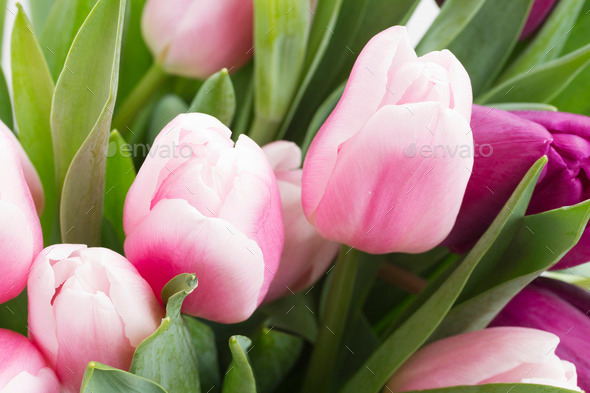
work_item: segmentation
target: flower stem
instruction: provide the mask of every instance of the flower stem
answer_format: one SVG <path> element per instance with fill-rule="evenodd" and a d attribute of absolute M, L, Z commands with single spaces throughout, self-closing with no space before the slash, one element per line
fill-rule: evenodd
<path fill-rule="evenodd" d="M 128 132 L 128 129 L 132 124 L 138 114 L 144 107 L 152 96 L 155 91 L 164 83 L 169 76 L 158 62 L 154 62 L 120 107 L 115 116 L 112 123 L 112 128 L 117 129 L 124 138 Z"/>
<path fill-rule="evenodd" d="M 327 392 L 330 387 L 337 364 L 339 354 L 341 350 L 341 343 L 349 311 L 356 274 L 358 269 L 360 252 L 343 245 L 334 267 L 334 276 L 330 285 L 324 315 L 321 324 L 317 340 L 313 349 L 304 384 L 303 393 Z"/>
<path fill-rule="evenodd" d="M 271 142 L 275 139 L 278 129 L 280 126 L 280 120 L 266 118 L 256 115 L 253 122 L 252 126 L 247 135 L 251 138 L 261 146 Z"/>

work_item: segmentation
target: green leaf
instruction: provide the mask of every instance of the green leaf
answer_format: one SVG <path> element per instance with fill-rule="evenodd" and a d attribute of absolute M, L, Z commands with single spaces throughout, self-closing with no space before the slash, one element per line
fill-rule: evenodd
<path fill-rule="evenodd" d="M 345 386 L 341 393 L 355 393 L 360 391 L 368 393 L 378 392 L 396 370 L 427 340 L 451 308 L 466 284 L 470 276 L 479 263 L 488 258 L 493 258 L 504 251 L 511 236 L 516 230 L 515 226 L 524 215 L 539 175 L 547 161 L 547 157 L 541 157 L 529 170 L 507 203 L 507 209 L 503 209 L 483 236 L 465 258 L 441 283 L 436 279 L 417 297 L 414 307 L 409 309 L 408 317 L 403 319 L 403 323 L 387 338 Z"/>
<path fill-rule="evenodd" d="M 116 95 L 120 49 L 125 7 L 125 0 L 99 0 L 82 26 L 72 45 L 63 70 L 56 85 L 51 115 L 51 126 L 56 167 L 58 191 L 62 190 L 60 209 L 60 222 L 63 242 L 99 245 L 104 195 L 106 164 L 106 155 L 113 109 Z"/>
<path fill-rule="evenodd" d="M 346 83 L 343 83 L 327 98 L 317 110 L 310 123 L 302 145 L 302 150 L 304 157 L 315 136 L 323 124 L 325 122 L 337 105 L 345 89 Z"/>
<path fill-rule="evenodd" d="M 294 0 L 254 0 L 254 48 L 256 55 L 254 59 L 255 71 L 255 118 L 250 136 L 261 145 L 273 140 L 296 90 L 303 65 L 307 40 L 308 26 L 310 19 L 308 1 Z"/>
<path fill-rule="evenodd" d="M 166 390 L 154 382 L 136 375 L 95 362 L 90 362 L 85 371 L 81 387 L 80 393 L 110 393 L 114 392 L 137 393 L 167 393 Z"/>
<path fill-rule="evenodd" d="M 4 40 L 3 36 L 4 30 L 4 26 L 5 18 L 7 7 L 7 0 L 0 0 L 0 62 L 2 59 L 2 53 L 3 53 L 2 49 Z"/>
<path fill-rule="evenodd" d="M 481 103 L 510 102 L 533 102 L 548 103 L 560 93 L 590 62 L 590 45 L 569 54 L 536 67 L 532 70 L 501 83 L 477 99 L 476 102 Z"/>
<path fill-rule="evenodd" d="M 196 112 L 208 114 L 215 117 L 229 127 L 234 117 L 236 106 L 235 92 L 227 69 L 223 69 L 206 80 L 201 87 L 192 102 L 189 109 L 190 112 Z"/>
<path fill-rule="evenodd" d="M 119 240 L 123 243 L 125 239 L 125 234 L 123 228 L 123 209 L 127 193 L 132 184 L 135 179 L 136 174 L 132 159 L 131 151 L 130 147 L 116 130 L 110 133 L 107 155 L 105 186 L 104 208 L 103 215 L 109 221 L 116 233 Z"/>
<path fill-rule="evenodd" d="M 43 29 L 40 42 L 43 44 L 43 49 L 53 79 L 57 80 L 63 68 L 71 46 L 77 33 L 90 12 L 98 0 L 55 0 L 52 6 Z M 39 2 L 44 2 L 47 0 L 35 0 Z M 94 49 L 90 46 L 88 50 Z M 99 51 L 94 53 L 103 53 Z"/>
<path fill-rule="evenodd" d="M 184 315 L 184 319 L 189 330 L 192 343 L 197 355 L 201 388 L 203 392 L 212 392 L 214 388 L 221 386 L 221 380 L 215 334 L 211 327 L 195 318 Z"/>
<path fill-rule="evenodd" d="M 56 226 L 57 212 L 57 194 L 55 180 L 55 172 L 50 125 L 51 106 L 54 89 L 54 85 L 42 52 L 31 25 L 19 3 L 18 10 L 13 29 L 11 45 L 12 78 L 15 118 L 20 142 L 38 173 L 42 183 L 45 197 L 45 205 L 41 218 L 44 239 L 46 244 L 52 244 L 59 240 L 58 234 L 53 235 L 53 230 Z"/>
<path fill-rule="evenodd" d="M 229 340 L 229 345 L 232 356 L 232 361 L 227 372 L 225 374 L 222 393 L 233 393 L 237 392 L 244 393 L 256 393 L 256 383 L 254 377 L 253 371 L 249 363 L 248 356 L 247 356 L 249 348 L 251 349 L 252 342 L 248 337 L 236 335 L 238 336 L 232 336 Z"/>
<path fill-rule="evenodd" d="M 304 338 L 311 343 L 315 342 L 318 332 L 318 322 L 313 310 L 314 306 L 303 292 L 294 295 L 281 298 L 263 306 L 260 310 L 269 317 L 268 326 L 278 328 L 298 335 Z"/>
<path fill-rule="evenodd" d="M 568 86 L 561 90 L 558 95 L 551 99 L 551 104 L 554 105 L 562 111 L 576 113 L 590 116 L 590 65 L 586 65 L 571 81 Z"/>
<path fill-rule="evenodd" d="M 360 51 L 374 35 L 391 26 L 405 23 L 418 2 L 414 0 L 342 0 L 340 1 L 320 1 L 315 12 L 306 57 L 306 61 L 299 88 L 278 136 L 282 139 L 286 134 L 289 140 L 301 141 L 317 109 L 324 101 L 341 83 L 347 79 Z"/>
<path fill-rule="evenodd" d="M 8 128 L 13 129 L 12 106 L 9 93 L 4 74 L 4 73 L 0 68 L 0 119 Z"/>
<path fill-rule="evenodd" d="M 503 73 L 497 82 L 504 81 L 533 69 L 536 66 L 558 57 L 566 42 L 565 38 L 572 29 L 581 10 L 585 0 L 562 0 L 556 6 L 548 18 L 543 24 L 542 29 L 535 35 L 534 39 L 510 66 Z"/>
<path fill-rule="evenodd" d="M 153 110 L 153 112 L 148 129 L 146 137 L 146 142 L 151 145 L 159 133 L 163 130 L 165 126 L 179 114 L 188 112 L 188 106 L 179 96 L 172 94 L 168 94 L 160 99 Z"/>
<path fill-rule="evenodd" d="M 197 286 L 197 280 L 195 274 L 182 274 L 172 279 L 162 290 L 162 298 L 167 304 L 166 308 L 167 312 L 159 328 L 151 336 L 147 338 L 136 348 L 131 365 L 130 371 L 135 374 L 157 382 L 161 385 L 170 393 L 191 393 L 200 392 L 199 376 L 197 355 L 187 326 L 180 313 L 181 307 L 184 300 Z"/>
<path fill-rule="evenodd" d="M 141 16 L 146 0 L 129 0 L 127 3 L 125 29 L 122 42 L 121 55 L 120 75 L 117 102 L 123 102 L 128 95 L 139 82 L 150 67 L 152 63 L 152 56 L 143 39 L 141 31 Z"/>
<path fill-rule="evenodd" d="M 495 259 L 488 259 L 477 267 L 467 286 L 473 288 L 465 293 L 445 318 L 433 336 L 432 340 L 471 331 L 485 328 L 509 301 L 527 285 L 542 273 L 554 265 L 578 242 L 590 218 L 590 200 L 574 206 L 566 207 L 534 215 L 524 217 L 516 234 L 504 254 Z"/>
<path fill-rule="evenodd" d="M 507 111 L 520 111 L 527 110 L 548 111 L 556 111 L 558 110 L 555 106 L 547 104 L 539 103 L 519 102 L 514 103 L 497 103 L 493 105 L 493 108 L 499 109 Z"/>
<path fill-rule="evenodd" d="M 425 390 L 406 392 L 409 393 L 483 393 L 560 393 L 569 393 L 573 392 L 572 390 L 554 387 L 553 386 L 529 384 L 485 384 L 487 385 L 465 386 L 455 386 L 447 388 Z"/>
<path fill-rule="evenodd" d="M 303 339 L 274 329 L 262 328 L 258 332 L 254 337 L 251 351 L 248 354 L 249 360 L 255 376 L 257 389 L 258 393 L 272 393 L 292 368 L 300 355 L 303 347 Z"/>
<path fill-rule="evenodd" d="M 482 93 L 492 82 L 508 59 L 510 54 L 516 43 L 528 14 L 533 0 L 447 0 L 440 13 L 418 46 L 417 53 L 422 54 L 435 50 L 449 49 L 463 64 L 470 76 L 475 97 Z"/>
<path fill-rule="evenodd" d="M 45 24 L 51 9 L 55 2 L 55 0 L 33 0 L 28 3 L 31 10 L 32 20 L 35 32 L 40 33 L 43 31 Z"/>

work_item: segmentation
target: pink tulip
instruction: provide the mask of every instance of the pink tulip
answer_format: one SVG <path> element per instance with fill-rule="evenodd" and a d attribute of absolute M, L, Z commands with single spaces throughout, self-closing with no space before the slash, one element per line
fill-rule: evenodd
<path fill-rule="evenodd" d="M 15 297 L 24 289 L 32 262 L 43 246 L 41 227 L 27 183 L 21 162 L 21 157 L 27 157 L 23 153 L 19 158 L 19 150 L 20 146 L 9 130 L 0 122 L 0 255 L 0 274 L 2 278 L 0 282 L 0 304 Z"/>
<path fill-rule="evenodd" d="M 55 374 L 47 365 L 42 355 L 32 343 L 27 338 L 9 330 L 0 329 L 0 393 L 20 393 L 24 392 L 35 393 L 60 393 L 59 383 Z"/>
<path fill-rule="evenodd" d="M 527 383 L 553 386 L 578 391 L 576 371 L 574 364 L 562 360 L 554 353 L 560 341 L 556 335 L 535 329 L 512 327 L 497 327 L 463 334 L 438 341 L 426 346 L 414 354 L 392 377 L 387 385 L 388 392 L 401 392 L 466 385 L 479 385 L 493 383 Z"/>
<path fill-rule="evenodd" d="M 279 297 L 291 294 L 306 289 L 316 282 L 327 270 L 335 256 L 339 247 L 338 243 L 328 241 L 322 237 L 307 220 L 304 214 L 301 199 L 301 150 L 295 143 L 284 141 L 277 141 L 264 146 L 263 150 L 268 158 L 277 179 L 282 201 L 285 236 L 285 242 L 278 270 L 266 296 L 265 301 L 269 302 Z"/>
<path fill-rule="evenodd" d="M 472 100 L 470 80 L 463 66 L 449 51 L 432 52 L 418 58 L 403 27 L 393 27 L 376 35 L 365 47 L 357 59 L 340 102 L 313 140 L 303 166 L 303 208 L 308 219 L 323 236 L 370 253 L 408 252 L 415 253 L 426 251 L 441 242 L 452 228 L 459 210 L 473 163 L 473 141 L 469 128 Z"/>
<path fill-rule="evenodd" d="M 246 63 L 253 55 L 253 0 L 149 0 L 145 5 L 142 18 L 142 30 L 145 41 L 156 58 L 169 73 L 195 78 L 203 79 L 225 67 L 232 71 Z"/>
<path fill-rule="evenodd" d="M 35 261 L 28 282 L 29 336 L 37 345 L 55 371 L 63 386 L 63 392 L 69 393 L 78 392 L 86 366 L 92 360 L 122 369 L 129 368 L 135 348 L 158 328 L 164 313 L 150 287 L 139 275 L 134 267 L 122 256 L 110 250 L 102 248 L 88 248 L 83 245 L 60 244 L 48 247 L 41 252 Z"/>
<path fill-rule="evenodd" d="M 280 196 L 275 176 L 262 150 L 247 136 L 241 135 L 236 144 L 230 139 L 231 131 L 216 119 L 208 115 L 192 113 L 178 116 L 162 130 L 156 139 L 127 196 L 124 212 L 124 227 L 127 237 L 125 244 L 126 255 L 152 287 L 157 295 L 170 279 L 181 273 L 196 273 L 199 283 L 197 290 L 187 297 L 183 305 L 183 312 L 222 323 L 240 322 L 248 318 L 265 297 L 278 266 L 283 245 L 283 229 Z"/>

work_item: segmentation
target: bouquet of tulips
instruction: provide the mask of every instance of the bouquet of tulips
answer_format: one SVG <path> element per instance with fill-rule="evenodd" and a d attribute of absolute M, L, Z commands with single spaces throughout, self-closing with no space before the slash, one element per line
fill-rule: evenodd
<path fill-rule="evenodd" d="M 559 393 L 590 391 L 590 169 L 590 0 L 418 0 L 26 0 L 22 3 L 0 0 L 0 43 L 4 46 L 0 79 L 0 393 L 398 393 Z M 426 22 L 426 6 L 437 15 Z"/>

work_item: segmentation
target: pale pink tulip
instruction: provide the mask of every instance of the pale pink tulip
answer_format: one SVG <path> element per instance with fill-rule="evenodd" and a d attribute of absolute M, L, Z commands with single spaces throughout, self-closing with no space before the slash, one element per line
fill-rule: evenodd
<path fill-rule="evenodd" d="M 279 268 L 266 296 L 265 301 L 271 301 L 279 297 L 306 289 L 316 282 L 328 269 L 338 250 L 340 244 L 324 239 L 307 220 L 303 212 L 301 197 L 301 150 L 295 143 L 284 141 L 277 141 L 264 146 L 263 150 L 268 158 L 276 176 L 281 196 L 285 234 L 285 242 Z"/>
<path fill-rule="evenodd" d="M 40 222 L 27 183 L 21 162 L 21 158 L 27 156 L 23 153 L 19 157 L 19 150 L 20 146 L 9 130 L 0 122 L 0 277 L 0 304 L 15 297 L 24 289 L 32 262 L 37 254 L 43 248 L 43 241 Z"/>
<path fill-rule="evenodd" d="M 493 383 L 527 383 L 553 386 L 578 391 L 576 370 L 573 364 L 562 360 L 554 354 L 560 340 L 556 335 L 540 330 L 516 327 L 498 327 L 467 333 L 437 341 L 419 350 L 392 376 L 385 391 L 396 392 L 441 388 L 464 385 L 477 385 Z"/>
<path fill-rule="evenodd" d="M 40 252 L 34 263 L 28 282 L 29 336 L 37 345 L 55 371 L 63 386 L 63 393 L 78 393 L 86 366 L 91 360 L 122 369 L 129 368 L 135 348 L 158 328 L 164 312 L 148 284 L 125 258 L 109 249 L 99 248 L 88 248 L 83 245 L 60 244 L 49 247 Z"/>
<path fill-rule="evenodd" d="M 248 61 L 253 53 L 253 0 L 149 0 L 145 5 L 142 18 L 142 30 L 145 41 L 159 63 L 170 73 L 195 78 L 203 79 L 225 67 L 234 71 Z"/>
<path fill-rule="evenodd" d="M 239 322 L 248 318 L 264 298 L 278 267 L 283 244 L 283 228 L 280 196 L 275 176 L 262 150 L 247 136 L 241 135 L 234 147 L 229 128 L 211 116 L 193 113 L 178 116 L 162 130 L 156 139 L 127 196 L 124 212 L 124 226 L 127 237 L 125 244 L 126 255 L 158 295 L 168 280 L 181 273 L 196 273 L 199 287 L 184 301 L 183 312 L 223 323 Z"/>
<path fill-rule="evenodd" d="M 59 393 L 60 389 L 58 380 L 54 372 L 47 365 L 45 360 L 42 355 L 33 344 L 27 338 L 9 330 L 0 329 L 0 393 Z"/>
<path fill-rule="evenodd" d="M 472 95 L 469 75 L 450 51 L 432 52 L 418 58 L 410 44 L 404 27 L 393 27 L 378 34 L 370 40 L 357 59 L 340 102 L 314 138 L 304 163 L 303 172 L 303 206 L 306 216 L 323 236 L 370 253 L 408 252 L 415 253 L 426 251 L 441 242 L 451 230 L 457 216 L 473 163 L 473 139 L 469 129 Z"/>

